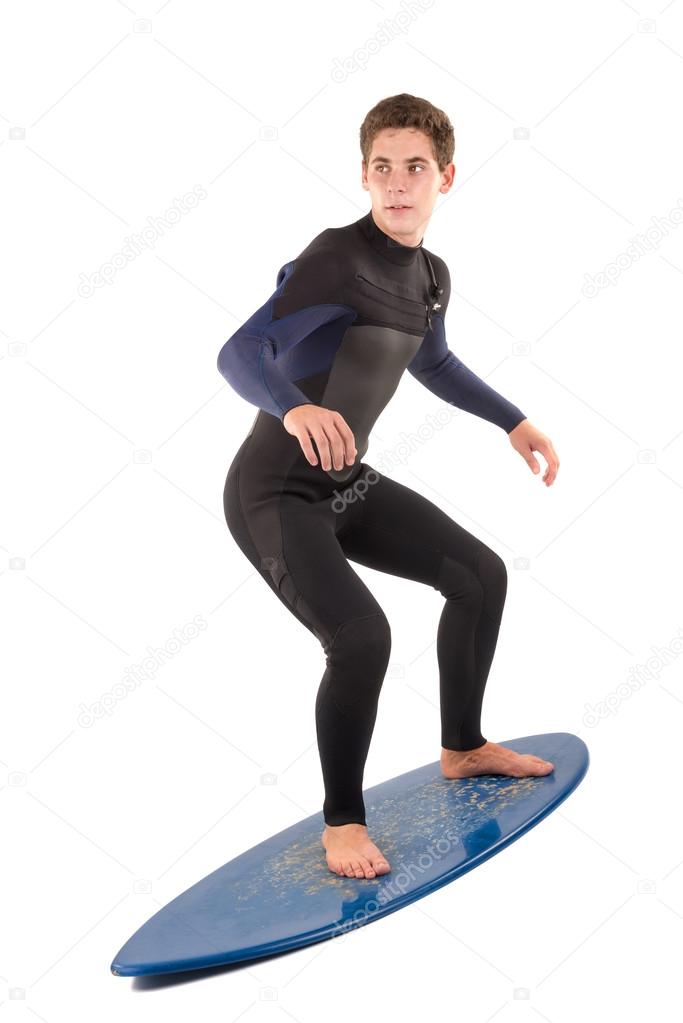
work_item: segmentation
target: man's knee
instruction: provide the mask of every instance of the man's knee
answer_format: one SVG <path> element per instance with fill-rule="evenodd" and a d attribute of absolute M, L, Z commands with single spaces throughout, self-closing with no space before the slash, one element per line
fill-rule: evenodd
<path fill-rule="evenodd" d="M 508 574 L 505 562 L 497 553 L 488 547 L 484 547 L 480 555 L 478 563 L 478 575 L 483 587 L 487 593 L 504 598 L 507 591 Z"/>
<path fill-rule="evenodd" d="M 437 583 L 439 590 L 445 597 L 455 599 L 460 603 L 469 605 L 479 610 L 487 600 L 493 599 L 504 600 L 507 589 L 507 569 L 503 560 L 495 551 L 482 544 L 474 569 L 455 559 L 444 555 Z"/>
<path fill-rule="evenodd" d="M 391 635 L 390 624 L 382 611 L 378 613 L 345 621 L 336 630 L 332 644 L 331 651 L 337 658 L 342 659 L 348 664 L 365 665 L 366 669 L 373 666 L 377 669 L 387 666 L 391 648 Z"/>
<path fill-rule="evenodd" d="M 390 624 L 382 611 L 371 615 L 349 620 L 341 624 L 336 632 L 328 654 L 328 665 L 334 670 L 334 676 L 340 683 L 344 691 L 336 695 L 347 704 L 352 705 L 362 698 L 377 698 L 389 662 L 391 647 L 391 635 Z"/>
<path fill-rule="evenodd" d="M 457 600 L 459 604 L 471 605 L 475 610 L 480 610 L 484 597 L 484 588 L 477 573 L 461 562 L 444 555 L 441 565 L 437 582 L 437 587 L 442 595 L 453 600 Z"/>

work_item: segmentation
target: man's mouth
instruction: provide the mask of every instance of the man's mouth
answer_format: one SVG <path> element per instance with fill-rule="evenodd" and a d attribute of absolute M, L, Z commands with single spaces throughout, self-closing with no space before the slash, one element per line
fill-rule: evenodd
<path fill-rule="evenodd" d="M 392 209 L 400 209 L 411 208 L 411 207 L 405 204 L 392 204 L 387 207 L 387 208 Z"/>

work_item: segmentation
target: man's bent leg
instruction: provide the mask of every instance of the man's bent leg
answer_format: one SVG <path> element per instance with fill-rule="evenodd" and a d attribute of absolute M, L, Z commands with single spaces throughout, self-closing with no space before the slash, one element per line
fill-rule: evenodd
<path fill-rule="evenodd" d="M 496 645 L 507 588 L 507 574 L 504 562 L 497 554 L 424 497 L 390 478 L 376 474 L 380 477 L 363 494 L 362 509 L 355 511 L 350 529 L 340 532 L 340 539 L 345 553 L 351 560 L 375 569 L 430 585 L 446 597 L 437 632 L 437 653 L 439 666 L 442 746 L 447 749 L 466 750 L 481 746 L 486 742 L 480 728 L 483 696 Z"/>
<path fill-rule="evenodd" d="M 316 730 L 325 791 L 323 813 L 326 824 L 366 823 L 362 789 L 363 774 L 376 717 L 378 699 L 389 658 L 391 641 L 389 624 L 379 604 L 345 557 L 334 531 L 334 519 L 323 502 L 318 506 L 288 496 L 272 504 L 272 511 L 260 509 L 261 520 L 272 524 L 258 536 L 259 549 L 241 505 L 236 476 L 226 485 L 225 500 L 226 517 L 234 539 L 280 600 L 319 640 L 325 652 L 327 665 L 318 690 L 315 707 Z"/>

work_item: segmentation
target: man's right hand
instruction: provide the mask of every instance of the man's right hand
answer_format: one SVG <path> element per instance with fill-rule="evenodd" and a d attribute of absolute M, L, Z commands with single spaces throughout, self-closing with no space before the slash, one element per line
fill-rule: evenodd
<path fill-rule="evenodd" d="M 350 428 L 340 413 L 312 404 L 304 404 L 291 408 L 284 416 L 282 422 L 288 433 L 298 439 L 304 454 L 311 465 L 318 465 L 315 451 L 311 442 L 315 440 L 323 470 L 329 470 L 333 463 L 336 470 L 342 470 L 345 458 L 348 465 L 352 465 L 357 453 L 354 436 Z"/>

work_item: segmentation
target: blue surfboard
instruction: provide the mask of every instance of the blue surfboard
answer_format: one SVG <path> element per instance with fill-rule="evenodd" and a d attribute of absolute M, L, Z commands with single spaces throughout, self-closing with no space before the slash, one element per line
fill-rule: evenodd
<path fill-rule="evenodd" d="M 485 861 L 540 822 L 576 788 L 587 771 L 589 758 L 586 744 L 573 734 L 560 732 L 518 738 L 501 744 L 520 753 L 532 753 L 556 765 L 549 775 L 518 778 L 489 774 L 466 779 L 445 779 L 436 761 L 364 790 L 368 833 L 391 863 L 391 872 L 372 879 L 341 877 L 328 869 L 321 840 L 324 823 L 322 812 L 310 816 L 230 860 L 167 904 L 133 934 L 110 963 L 113 975 L 125 976 L 166 974 L 256 959 L 332 938 L 385 916 L 436 890 Z"/>

